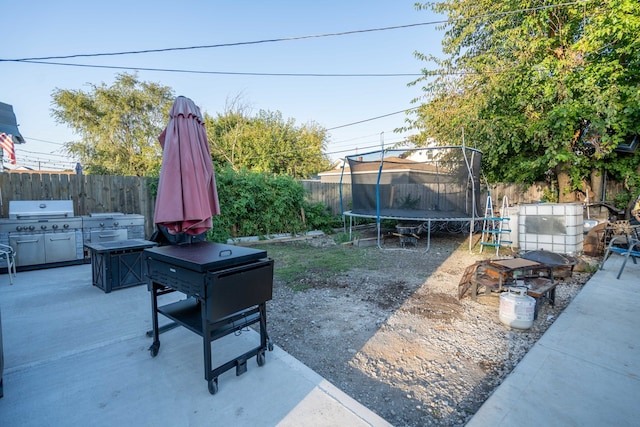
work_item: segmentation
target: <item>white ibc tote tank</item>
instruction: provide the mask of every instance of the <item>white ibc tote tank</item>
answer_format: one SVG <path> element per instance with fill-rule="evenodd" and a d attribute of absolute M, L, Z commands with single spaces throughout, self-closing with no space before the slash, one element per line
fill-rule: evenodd
<path fill-rule="evenodd" d="M 511 287 L 507 292 L 503 292 L 500 296 L 499 313 L 499 320 L 504 324 L 513 328 L 522 329 L 529 329 L 533 324 L 536 302 L 534 298 L 526 294 L 527 289 L 523 287 Z"/>

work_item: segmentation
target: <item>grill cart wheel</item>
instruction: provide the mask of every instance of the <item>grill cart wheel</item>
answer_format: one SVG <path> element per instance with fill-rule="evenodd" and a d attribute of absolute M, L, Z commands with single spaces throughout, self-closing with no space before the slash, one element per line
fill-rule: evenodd
<path fill-rule="evenodd" d="M 156 357 L 159 351 L 160 343 L 161 342 L 154 342 L 149 348 L 150 353 L 152 357 Z"/>
<path fill-rule="evenodd" d="M 264 350 L 260 350 L 257 355 L 257 362 L 258 366 L 263 366 L 265 363 L 265 354 Z"/>
<path fill-rule="evenodd" d="M 270 340 L 268 340 L 268 349 L 269 351 L 273 351 L 274 347 L 274 345 L 272 341 Z"/>
<path fill-rule="evenodd" d="M 216 377 L 208 382 L 208 389 L 210 393 L 210 394 L 215 395 L 218 391 L 218 380 Z"/>

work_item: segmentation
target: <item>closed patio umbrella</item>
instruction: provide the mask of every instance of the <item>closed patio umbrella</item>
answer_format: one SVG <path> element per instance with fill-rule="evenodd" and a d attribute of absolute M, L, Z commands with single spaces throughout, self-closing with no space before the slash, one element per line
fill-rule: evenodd
<path fill-rule="evenodd" d="M 154 215 L 154 223 L 161 227 L 165 227 L 169 234 L 176 235 L 182 233 L 192 236 L 203 233 L 212 227 L 212 216 L 220 213 L 215 177 L 203 117 L 199 109 L 191 99 L 179 95 L 170 110 L 168 125 L 158 138 L 163 149 L 163 156 Z"/>

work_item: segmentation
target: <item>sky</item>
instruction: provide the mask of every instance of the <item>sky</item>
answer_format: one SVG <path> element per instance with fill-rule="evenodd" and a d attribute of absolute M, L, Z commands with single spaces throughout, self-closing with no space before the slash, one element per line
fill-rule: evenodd
<path fill-rule="evenodd" d="M 331 0 L 327 1 L 243 0 L 130 1 L 114 0 L 107 2 L 0 0 L 6 25 L 0 46 L 0 101 L 12 105 L 26 144 L 16 146 L 17 165 L 50 170 L 73 169 L 76 160 L 65 155 L 62 144 L 81 139 L 67 126 L 56 123 L 51 114 L 52 94 L 55 89 L 90 91 L 90 84 L 111 86 L 120 72 L 136 73 L 141 81 L 158 83 L 172 88 L 175 94 L 190 97 L 205 112 L 213 116 L 225 111 L 231 100 L 238 98 L 253 116 L 261 110 L 281 112 L 284 120 L 293 119 L 297 127 L 312 122 L 328 130 L 329 137 L 326 153 L 333 160 L 352 154 L 371 151 L 402 141 L 407 134 L 394 133 L 394 129 L 404 125 L 406 114 L 391 114 L 415 107 L 411 100 L 424 95 L 419 85 L 407 87 L 428 64 L 415 58 L 414 52 L 440 56 L 443 31 L 434 22 L 444 19 L 427 11 L 415 11 L 414 0 Z M 237 44 L 233 46 L 148 53 L 46 60 L 53 62 L 134 68 L 130 70 L 55 65 L 10 61 L 17 59 L 84 54 L 92 54 L 215 45 Z M 411 74 L 391 77 L 331 77 L 318 74 Z M 141 70 L 137 68 L 175 69 L 213 72 L 217 74 L 182 73 Z M 224 73 L 316 74 L 312 76 L 229 75 Z M 312 36 L 355 31 L 354 34 L 323 37 Z M 361 31 L 397 26 L 410 27 L 380 31 Z M 245 42 L 292 38 L 299 39 L 260 43 Z"/>

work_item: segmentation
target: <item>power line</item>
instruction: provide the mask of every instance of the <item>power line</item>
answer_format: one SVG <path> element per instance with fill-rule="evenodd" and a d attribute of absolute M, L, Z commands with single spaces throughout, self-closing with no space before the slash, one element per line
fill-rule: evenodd
<path fill-rule="evenodd" d="M 395 112 L 363 120 L 342 125 L 325 129 L 328 131 L 337 129 L 350 126 L 367 122 L 394 115 L 402 113 L 404 113 L 421 108 L 419 107 L 414 107 L 412 108 Z"/>
<path fill-rule="evenodd" d="M 41 142 L 57 145 L 61 145 L 60 146 L 64 145 L 64 143 L 62 143 L 51 141 L 45 140 L 29 137 L 24 137 L 28 140 L 36 141 Z"/>
<path fill-rule="evenodd" d="M 382 115 L 362 120 L 341 125 L 330 128 L 324 129 L 328 131 L 346 127 L 371 121 L 403 113 L 414 110 L 420 107 L 414 107 L 404 110 L 402 110 Z M 64 143 L 61 143 L 33 138 L 26 136 L 25 135 L 25 139 L 59 145 L 64 145 Z M 32 154 L 49 154 L 45 153 L 32 152 L 25 150 L 20 149 L 20 151 L 28 152 Z M 59 156 L 64 156 L 63 154 Z"/>
<path fill-rule="evenodd" d="M 68 155 L 63 154 L 53 153 L 35 152 L 23 149 L 21 149 L 21 148 L 16 150 L 17 153 L 26 153 L 40 155 L 45 155 L 63 157 L 68 158 Z"/>
<path fill-rule="evenodd" d="M 128 51 L 101 53 L 78 54 L 59 56 L 36 57 L 15 59 L 0 59 L 0 62 L 5 61 L 12 61 L 16 62 L 58 59 L 65 59 L 87 57 L 118 56 L 122 55 L 141 54 L 188 50 L 206 49 L 270 43 L 279 42 L 331 37 L 342 36 L 363 33 L 375 32 L 409 28 L 413 27 L 446 23 L 447 20 L 384 27 L 369 29 L 310 35 L 279 38 L 251 41 L 192 46 Z"/>
<path fill-rule="evenodd" d="M 68 170 L 74 168 L 75 163 L 71 162 L 55 162 L 36 159 L 24 158 L 20 158 L 19 163 L 23 166 L 28 167 L 32 166 L 41 169 L 43 166 L 49 170 L 59 169 L 60 170 Z"/>
<path fill-rule="evenodd" d="M 383 31 L 438 24 L 462 20 L 480 19 L 489 17 L 510 15 L 512 14 L 586 3 L 593 0 L 577 0 L 577 1 L 519 9 L 513 11 L 485 14 L 466 18 L 462 17 L 451 20 L 444 20 L 360 30 L 292 37 L 220 44 L 194 46 L 104 53 L 78 54 L 69 55 L 12 59 L 0 59 L 0 62 L 20 62 L 36 64 L 89 68 L 128 70 L 215 75 L 250 76 L 299 77 L 354 77 L 358 78 L 367 77 L 413 77 L 496 73 L 500 74 L 505 71 L 485 71 L 481 73 L 473 71 L 433 71 L 423 70 L 421 74 L 413 73 L 276 73 L 254 72 L 216 71 L 154 68 L 108 65 L 83 64 L 47 61 L 49 59 L 62 59 L 88 57 L 112 56 L 186 50 L 203 49 L 256 44 L 348 35 L 360 33 Z"/>
<path fill-rule="evenodd" d="M 519 9 L 511 11 L 491 13 L 474 16 L 440 20 L 418 23 L 358 30 L 319 34 L 278 38 L 239 42 L 202 45 L 153 49 L 99 53 L 92 53 L 65 55 L 56 55 L 40 57 L 33 57 L 9 59 L 4 59 L 0 58 L 0 62 L 18 62 L 39 61 L 55 59 L 62 59 L 111 56 L 116 56 L 140 54 L 190 50 L 205 49 L 251 45 L 320 38 L 344 36 L 349 35 L 403 29 L 415 27 L 442 24 L 447 24 L 453 21 L 488 18 L 489 17 L 504 16 L 519 13 L 573 5 L 586 3 L 594 0 L 578 0 L 576 1 L 539 6 Z"/>
<path fill-rule="evenodd" d="M 481 71 L 424 70 L 420 73 L 284 73 L 250 72 L 218 71 L 196 70 L 155 68 L 131 66 L 120 66 L 70 63 L 46 61 L 37 61 L 26 60 L 17 62 L 33 64 L 64 66 L 87 68 L 110 69 L 141 71 L 161 72 L 195 74 L 218 75 L 276 77 L 372 77 L 413 77 L 436 76 L 454 75 L 495 74 L 502 74 L 511 71 L 495 71 L 489 70 Z"/>
<path fill-rule="evenodd" d="M 424 75 L 420 73 L 327 73 L 282 73 L 250 72 L 218 71 L 195 70 L 175 69 L 155 68 L 128 66 L 97 65 L 89 64 L 81 64 L 57 62 L 33 60 L 19 60 L 18 62 L 37 64 L 65 66 L 89 68 L 110 69 L 129 70 L 161 72 L 199 74 L 214 75 L 251 76 L 265 76 L 288 77 L 417 77 Z"/>
<path fill-rule="evenodd" d="M 344 153 L 356 151 L 361 150 L 366 150 L 380 147 L 380 143 L 375 145 L 371 145 L 359 147 L 357 147 L 350 149 L 338 150 L 325 153 L 324 154 L 328 155 Z"/>
<path fill-rule="evenodd" d="M 39 161 L 60 162 L 64 162 L 73 163 L 77 162 L 73 158 L 69 156 L 57 155 L 59 157 L 54 158 L 46 157 L 51 155 L 47 153 L 30 152 L 26 152 L 29 154 L 23 154 L 25 150 L 19 151 L 16 154 L 20 156 L 21 159 L 29 159 L 33 160 L 35 155 L 35 160 Z"/>
<path fill-rule="evenodd" d="M 351 148 L 360 145 L 366 144 L 366 145 L 370 144 L 375 143 L 376 140 L 379 140 L 379 135 L 375 135 L 373 136 L 360 138 L 358 142 L 354 142 L 353 140 L 345 141 L 330 142 L 326 146 L 328 150 L 338 150 Z M 404 136 L 389 139 L 385 139 L 385 143 L 392 141 L 396 141 L 403 140 Z"/>

